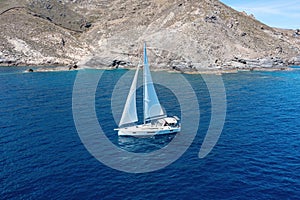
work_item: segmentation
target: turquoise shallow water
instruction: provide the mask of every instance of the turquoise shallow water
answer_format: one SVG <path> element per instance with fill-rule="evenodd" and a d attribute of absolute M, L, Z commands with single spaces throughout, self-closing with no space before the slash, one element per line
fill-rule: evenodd
<path fill-rule="evenodd" d="M 0 156 L 1 174 L 0 195 L 2 199 L 136 199 L 246 199 L 297 199 L 300 195 L 300 94 L 300 71 L 260 72 L 243 72 L 223 75 L 227 98 L 227 115 L 223 131 L 217 144 L 208 156 L 202 159 L 198 159 L 198 153 L 209 125 L 211 114 L 211 103 L 208 90 L 200 75 L 184 75 L 192 86 L 198 98 L 201 118 L 196 136 L 188 150 L 176 161 L 165 168 L 145 174 L 130 174 L 112 169 L 101 163 L 90 154 L 80 140 L 74 123 L 72 111 L 72 91 L 77 72 L 31 73 L 23 73 L 24 68 L 10 68 L 2 67 L 0 71 Z M 117 126 L 113 119 L 111 104 L 111 96 L 115 86 L 126 70 L 105 71 L 96 92 L 96 112 L 98 120 L 107 136 L 114 144 L 128 151 L 140 153 L 151 152 L 166 146 L 175 136 L 139 139 L 133 138 L 119 139 L 113 130 Z M 167 111 L 173 115 L 180 115 L 178 100 L 169 89 L 157 85 L 159 98 Z M 155 73 L 152 76 L 162 76 L 166 79 L 177 80 L 177 74 Z M 141 105 L 137 110 L 141 118 Z M 141 88 L 138 93 L 142 93 Z"/>

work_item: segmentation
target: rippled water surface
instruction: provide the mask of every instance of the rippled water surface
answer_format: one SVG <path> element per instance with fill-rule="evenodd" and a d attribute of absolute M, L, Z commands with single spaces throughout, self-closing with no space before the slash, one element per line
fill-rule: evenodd
<path fill-rule="evenodd" d="M 200 75 L 183 75 L 189 81 L 198 97 L 199 105 L 192 105 L 200 108 L 201 118 L 197 135 L 188 150 L 176 161 L 165 168 L 153 172 L 141 174 L 130 174 L 112 169 L 101 163 L 90 154 L 82 143 L 77 133 L 72 114 L 72 91 L 77 72 L 29 73 L 23 73 L 24 68 L 11 68 L 1 67 L 0 72 L 0 160 L 1 172 L 0 199 L 167 199 L 288 199 L 297 199 L 300 195 L 300 71 L 260 72 L 243 72 L 223 75 L 227 98 L 227 113 L 225 125 L 219 141 L 209 155 L 202 159 L 197 157 L 210 122 L 211 112 L 211 103 L 208 90 Z M 126 70 L 105 71 L 96 92 L 96 111 L 99 123 L 112 143 L 127 151 L 138 153 L 152 152 L 166 146 L 175 136 L 167 136 L 152 138 L 118 138 L 113 128 L 117 127 L 111 107 L 111 99 L 115 86 Z M 159 97 L 166 111 L 172 115 L 180 115 L 180 105 L 172 92 L 163 86 L 157 86 Z M 152 74 L 176 81 L 178 74 L 170 74 L 161 72 Z M 139 116 L 142 120 L 142 109 L 139 105 L 138 110 Z M 140 88 L 137 94 L 143 94 Z M 141 103 L 140 96 L 137 103 Z"/>

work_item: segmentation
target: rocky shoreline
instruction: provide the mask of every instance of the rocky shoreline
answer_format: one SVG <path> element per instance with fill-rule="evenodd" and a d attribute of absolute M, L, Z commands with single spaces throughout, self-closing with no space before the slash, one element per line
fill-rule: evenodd
<path fill-rule="evenodd" d="M 234 73 L 240 71 L 270 71 L 291 70 L 290 66 L 295 66 L 300 65 L 300 56 L 284 60 L 280 58 L 276 57 L 272 57 L 252 59 L 246 59 L 235 57 L 231 60 L 224 63 L 216 63 L 205 66 L 201 65 L 201 63 L 187 63 L 183 61 L 179 62 L 175 60 L 167 63 L 151 63 L 151 70 L 156 71 L 163 71 L 183 73 L 192 74 L 211 74 Z M 2 59 L 0 62 L 0 66 L 25 66 L 31 68 L 37 68 L 34 70 L 30 70 L 30 72 L 40 72 L 63 71 L 67 71 L 83 69 L 104 69 L 109 70 L 121 68 L 122 69 L 135 69 L 138 63 L 131 63 L 124 60 L 119 60 L 108 58 L 102 59 L 98 57 L 88 57 L 88 58 L 79 62 L 74 62 L 68 63 L 62 62 L 57 58 L 55 63 L 48 62 L 46 63 L 37 63 L 33 64 L 19 61 L 17 62 L 10 60 L 6 61 Z"/>
<path fill-rule="evenodd" d="M 108 1 L 96 0 L 91 0 L 88 4 L 80 0 L 66 2 L 54 0 L 41 1 L 37 0 L 1 0 L 0 7 L 0 65 L 7 66 L 40 66 L 45 68 L 49 66 L 64 67 L 68 70 L 76 65 L 80 68 L 133 68 L 138 65 L 143 42 L 147 42 L 149 59 L 152 70 L 170 71 L 184 73 L 213 73 L 222 71 L 253 70 L 260 68 L 264 70 L 281 70 L 293 65 L 300 65 L 300 30 L 292 30 L 270 27 L 256 20 L 253 15 L 237 11 L 216 0 L 204 0 L 200 3 L 196 0 L 185 1 L 177 0 L 168 1 L 164 0 L 159 1 L 115 0 Z"/>
<path fill-rule="evenodd" d="M 267 65 L 268 67 L 256 67 L 252 66 L 251 68 L 247 68 L 239 66 L 238 65 L 234 67 L 228 68 L 223 68 L 206 69 L 206 70 L 202 68 L 201 70 L 183 70 L 163 68 L 159 68 L 155 67 L 151 68 L 151 71 L 159 71 L 171 73 L 195 74 L 210 74 L 219 75 L 233 73 L 237 73 L 243 71 L 266 71 L 270 72 L 277 71 L 291 71 L 295 70 L 291 67 L 294 66 L 300 66 L 300 63 L 291 65 L 286 66 L 280 65 L 274 67 L 274 66 L 270 67 Z M 55 72 L 70 71 L 74 71 L 86 69 L 107 70 L 114 70 L 121 69 L 130 70 L 134 70 L 137 68 L 134 66 L 128 66 L 124 65 L 114 66 L 104 66 L 92 67 L 84 65 L 76 65 L 78 64 L 70 65 L 28 65 L 24 64 L 16 66 L 17 65 L 2 65 L 1 63 L 0 67 L 25 67 L 27 68 L 25 72 Z"/>

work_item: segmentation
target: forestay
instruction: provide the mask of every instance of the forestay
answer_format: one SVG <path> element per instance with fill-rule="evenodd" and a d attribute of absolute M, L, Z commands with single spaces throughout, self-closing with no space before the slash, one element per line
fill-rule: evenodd
<path fill-rule="evenodd" d="M 136 91 L 138 76 L 139 70 L 139 66 L 138 66 L 132 83 L 127 99 L 125 105 L 122 115 L 119 125 L 119 127 L 124 126 L 122 125 L 133 123 L 138 121 L 137 111 L 136 104 Z"/>

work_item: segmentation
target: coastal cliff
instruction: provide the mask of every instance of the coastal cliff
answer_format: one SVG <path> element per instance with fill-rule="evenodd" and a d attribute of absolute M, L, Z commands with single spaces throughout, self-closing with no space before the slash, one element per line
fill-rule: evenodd
<path fill-rule="evenodd" d="M 69 65 L 110 68 L 124 67 L 128 68 L 136 66 L 140 59 L 142 43 L 146 41 L 149 47 L 149 57 L 152 67 L 157 69 L 187 72 L 246 69 L 280 69 L 290 65 L 300 64 L 300 30 L 287 30 L 270 27 L 256 20 L 253 15 L 249 15 L 244 12 L 238 12 L 216 0 L 151 0 L 147 1 L 129 0 L 43 0 L 1 0 L 0 5 L 0 65 Z"/>

